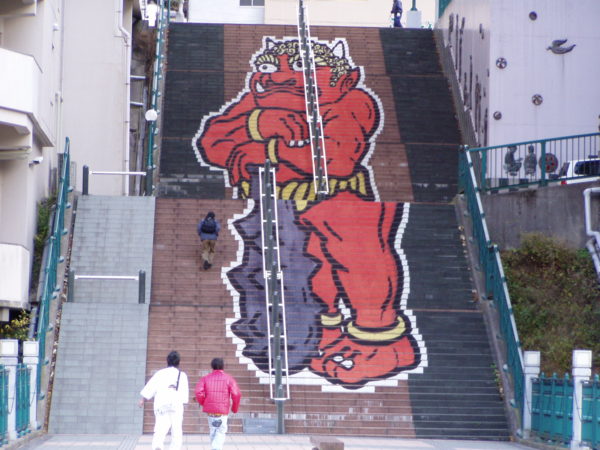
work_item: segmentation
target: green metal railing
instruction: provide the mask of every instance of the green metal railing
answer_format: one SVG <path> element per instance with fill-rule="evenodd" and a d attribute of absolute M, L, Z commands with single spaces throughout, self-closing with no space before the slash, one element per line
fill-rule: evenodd
<path fill-rule="evenodd" d="M 531 429 L 541 438 L 555 442 L 560 442 L 567 444 L 571 441 L 573 434 L 573 419 L 572 415 L 573 403 L 573 384 L 566 373 L 564 378 L 558 378 L 556 374 L 551 377 L 547 377 L 542 373 L 540 377 L 532 379 L 532 405 L 531 412 L 532 416 L 531 425 Z"/>
<path fill-rule="evenodd" d="M 506 346 L 507 366 L 513 383 L 514 399 L 510 402 L 519 410 L 522 420 L 523 414 L 524 382 L 523 357 L 512 307 L 498 247 L 492 244 L 487 226 L 470 152 L 463 147 L 459 156 L 459 187 L 466 197 L 467 205 L 472 224 L 472 234 L 478 248 L 478 258 L 481 270 L 485 277 L 486 296 L 493 299 L 499 318 L 499 325 Z"/>
<path fill-rule="evenodd" d="M 439 0 L 439 5 L 437 18 L 441 17 L 443 15 L 445 10 L 451 2 L 453 0 Z"/>
<path fill-rule="evenodd" d="M 150 110 L 155 111 L 156 115 L 152 118 L 147 117 L 148 123 L 148 129 L 146 147 L 146 180 L 145 195 L 149 196 L 153 195 L 153 175 L 155 167 L 154 154 L 158 147 L 155 142 L 158 131 L 157 121 L 160 114 L 159 101 L 161 94 L 161 81 L 163 77 L 163 71 L 166 43 L 166 36 L 170 19 L 171 0 L 167 2 L 159 2 L 160 6 L 157 20 L 155 58 L 150 97 Z"/>
<path fill-rule="evenodd" d="M 30 385 L 30 379 L 31 369 L 24 364 L 18 364 L 16 368 L 16 428 L 17 436 L 20 437 L 30 432 Z"/>
<path fill-rule="evenodd" d="M 559 183 L 566 184 L 571 180 L 600 176 L 600 133 L 586 134 L 514 143 L 505 145 L 469 149 L 474 165 L 478 189 L 482 191 L 496 191 L 504 189 L 512 189 L 525 188 L 531 186 L 545 186 L 552 183 Z"/>
<path fill-rule="evenodd" d="M 583 383 L 582 422 L 582 442 L 596 449 L 600 447 L 600 375 L 595 375 L 593 380 Z"/>
<path fill-rule="evenodd" d="M 8 387 L 9 382 L 8 371 L 4 365 L 0 365 L 0 446 L 8 443 Z"/>
<path fill-rule="evenodd" d="M 36 338 L 39 342 L 39 362 L 37 374 L 37 396 L 40 394 L 42 367 L 45 363 L 46 336 L 48 331 L 51 300 L 56 299 L 61 289 L 61 282 L 58 278 L 58 266 L 63 260 L 61 253 L 61 244 L 62 238 L 68 231 L 65 227 L 65 212 L 71 206 L 68 200 L 69 193 L 72 189 L 70 185 L 70 140 L 66 138 L 62 162 L 61 173 L 53 222 L 51 232 L 47 245 L 47 256 L 43 274 L 43 288 L 39 303 L 37 319 Z"/>

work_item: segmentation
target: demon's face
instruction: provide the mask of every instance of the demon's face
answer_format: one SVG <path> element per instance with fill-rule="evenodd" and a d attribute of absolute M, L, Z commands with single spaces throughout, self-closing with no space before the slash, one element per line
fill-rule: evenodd
<path fill-rule="evenodd" d="M 303 64 L 297 40 L 277 42 L 267 38 L 264 51 L 256 55 L 253 61 L 254 71 L 249 82 L 249 87 L 258 105 L 264 108 L 285 106 L 291 109 L 304 110 L 304 85 Z M 356 86 L 360 78 L 360 69 L 351 67 L 345 56 L 344 42 L 340 41 L 331 48 L 324 44 L 312 42 L 312 46 L 314 57 L 319 99 L 320 104 L 334 103 L 349 91 Z"/>

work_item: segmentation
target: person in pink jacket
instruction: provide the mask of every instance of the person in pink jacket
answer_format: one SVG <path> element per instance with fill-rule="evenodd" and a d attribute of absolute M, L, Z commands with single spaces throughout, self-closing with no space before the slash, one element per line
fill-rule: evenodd
<path fill-rule="evenodd" d="M 235 379 L 230 375 L 223 371 L 224 367 L 224 363 L 222 358 L 215 358 L 210 362 L 213 372 L 201 378 L 198 382 L 195 388 L 195 393 L 196 399 L 208 416 L 209 432 L 212 450 L 222 450 L 227 430 L 227 421 L 230 410 L 234 413 L 238 412 L 241 397 L 241 393 Z"/>

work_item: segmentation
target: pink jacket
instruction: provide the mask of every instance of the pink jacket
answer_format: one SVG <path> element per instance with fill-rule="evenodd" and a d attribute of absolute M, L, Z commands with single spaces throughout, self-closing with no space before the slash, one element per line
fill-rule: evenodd
<path fill-rule="evenodd" d="M 230 399 L 231 401 L 231 411 L 237 414 L 241 397 L 241 393 L 237 384 L 234 378 L 222 370 L 215 370 L 211 373 L 201 378 L 198 382 L 195 388 L 195 395 L 199 404 L 203 406 L 203 411 L 210 414 L 228 414 L 230 407 Z"/>

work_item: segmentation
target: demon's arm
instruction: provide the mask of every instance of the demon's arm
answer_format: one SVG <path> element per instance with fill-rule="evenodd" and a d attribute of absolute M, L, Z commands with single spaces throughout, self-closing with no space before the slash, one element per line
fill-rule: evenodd
<path fill-rule="evenodd" d="M 280 165 L 280 176 L 284 179 L 311 176 L 312 168 L 308 126 L 305 113 L 286 108 L 261 108 L 257 106 L 251 95 L 247 94 L 236 104 L 220 115 L 212 117 L 205 126 L 200 140 L 203 156 L 207 162 L 228 169 L 234 186 L 242 180 L 249 180 L 248 165 L 263 164 L 266 158 Z M 368 149 L 368 142 L 378 125 L 379 116 L 376 102 L 364 91 L 355 88 L 335 103 L 321 107 L 323 121 L 328 171 L 330 177 L 350 177 Z"/>
<path fill-rule="evenodd" d="M 211 117 L 205 125 L 199 139 L 199 149 L 203 158 L 207 163 L 227 169 L 230 176 L 232 185 L 236 185 L 242 180 L 250 180 L 250 175 L 248 171 L 249 166 L 263 164 L 268 155 L 268 142 L 254 140 L 249 125 L 253 113 L 256 109 L 256 105 L 251 95 L 246 94 L 238 102 L 227 109 L 222 114 Z"/>
<path fill-rule="evenodd" d="M 354 89 L 335 103 L 321 106 L 320 110 L 323 122 L 328 172 L 329 176 L 343 178 L 351 176 L 362 158 L 369 147 L 369 140 L 378 126 L 379 115 L 376 103 L 366 92 L 359 89 Z M 296 170 L 311 174 L 312 168 L 309 143 L 303 148 L 288 145 L 286 141 L 278 141 L 277 153 L 280 163 Z"/>

